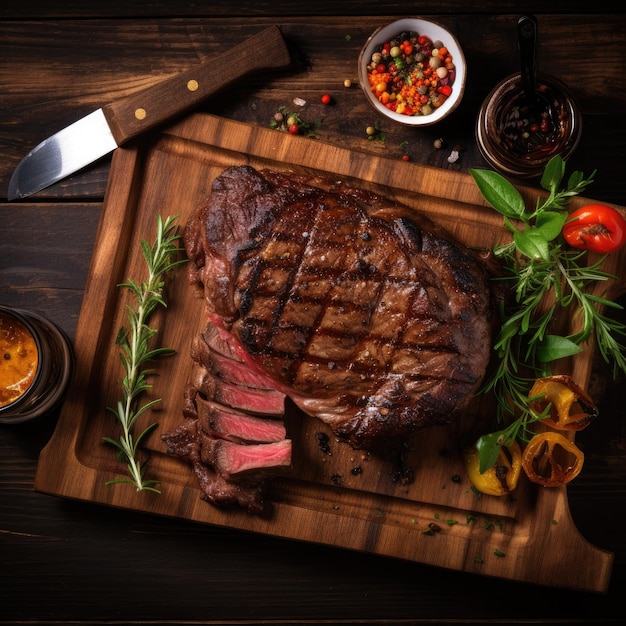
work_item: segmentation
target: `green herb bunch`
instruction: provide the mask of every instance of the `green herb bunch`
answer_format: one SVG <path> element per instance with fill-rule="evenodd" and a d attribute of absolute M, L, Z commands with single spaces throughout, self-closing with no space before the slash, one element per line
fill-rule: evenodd
<path fill-rule="evenodd" d="M 139 445 L 158 424 L 153 423 L 136 436 L 132 433 L 137 419 L 150 408 L 161 401 L 157 398 L 143 404 L 139 402 L 141 394 L 152 387 L 146 380 L 153 371 L 145 368 L 146 364 L 155 358 L 173 353 L 172 348 L 150 348 L 151 341 L 158 331 L 148 325 L 150 317 L 159 306 L 167 307 L 164 295 L 165 277 L 177 265 L 184 262 L 180 257 L 179 238 L 175 224 L 176 217 L 169 217 L 164 221 L 158 215 L 156 238 L 151 247 L 146 241 L 141 241 L 142 251 L 149 270 L 147 279 L 139 284 L 131 279 L 117 286 L 129 289 L 135 297 L 137 307 L 126 306 L 128 327 L 121 328 L 116 339 L 125 373 L 122 383 L 122 397 L 115 408 L 107 407 L 121 424 L 123 432 L 119 440 L 104 436 L 103 441 L 117 448 L 120 459 L 126 462 L 129 476 L 109 481 L 105 484 L 124 483 L 133 483 L 138 491 L 146 490 L 159 493 L 158 481 L 145 479 L 146 466 L 139 457 Z"/>
<path fill-rule="evenodd" d="M 593 285 L 616 277 L 601 270 L 604 256 L 596 263 L 586 265 L 586 251 L 569 249 L 562 238 L 562 229 L 568 217 L 567 204 L 593 182 L 594 173 L 587 177 L 578 171 L 572 173 L 564 184 L 565 164 L 561 156 L 555 156 L 547 164 L 540 182 L 548 195 L 537 199 L 535 207 L 529 210 L 518 190 L 502 176 L 493 171 L 472 169 L 470 173 L 486 201 L 503 216 L 505 226 L 513 235 L 511 243 L 494 248 L 494 254 L 501 259 L 504 272 L 503 280 L 510 283 L 514 296 L 511 302 L 500 302 L 501 326 L 494 346 L 498 362 L 481 392 L 493 393 L 497 401 L 497 421 L 504 428 L 480 437 L 476 445 L 479 453 L 481 472 L 495 464 L 501 445 L 510 446 L 517 439 L 527 442 L 532 435 L 530 425 L 546 417 L 547 411 L 540 415 L 530 409 L 528 395 L 535 378 L 550 375 L 550 365 L 555 361 L 582 351 L 582 344 L 594 336 L 600 354 L 618 370 L 626 371 L 626 328 L 600 311 L 602 307 L 622 307 L 593 293 Z M 579 330 L 567 336 L 551 334 L 550 322 L 563 310 L 567 310 L 569 316 L 579 316 Z"/>

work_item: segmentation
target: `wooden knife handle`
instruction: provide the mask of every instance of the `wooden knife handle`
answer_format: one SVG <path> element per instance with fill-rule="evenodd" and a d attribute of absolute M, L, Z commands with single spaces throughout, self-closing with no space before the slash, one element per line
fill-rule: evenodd
<path fill-rule="evenodd" d="M 211 60 L 137 93 L 103 107 L 103 111 L 118 146 L 149 129 L 189 110 L 211 95 L 254 71 L 285 68 L 290 64 L 290 56 L 281 32 L 278 27 L 272 26 L 255 35 Z"/>

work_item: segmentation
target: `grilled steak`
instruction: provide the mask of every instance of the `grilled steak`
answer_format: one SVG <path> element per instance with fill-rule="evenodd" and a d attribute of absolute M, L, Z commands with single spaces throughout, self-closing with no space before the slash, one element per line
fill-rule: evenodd
<path fill-rule="evenodd" d="M 270 477 L 291 466 L 291 440 L 268 443 L 243 445 L 213 437 L 205 433 L 201 433 L 201 460 L 205 463 L 211 465 L 219 475 L 228 480 L 239 482 L 249 480 L 251 475 L 256 483 L 262 477 Z"/>
<path fill-rule="evenodd" d="M 191 283 L 202 289 L 210 322 L 232 336 L 231 349 L 253 371 L 271 379 L 276 390 L 287 394 L 305 412 L 329 424 L 337 436 L 357 448 L 375 448 L 382 441 L 407 438 L 425 427 L 453 421 L 479 385 L 488 363 L 491 339 L 489 283 L 480 260 L 427 218 L 406 207 L 369 192 L 319 180 L 244 166 L 227 168 L 214 182 L 209 200 L 192 214 L 184 233 Z"/>
<path fill-rule="evenodd" d="M 203 499 L 219 507 L 228 507 L 237 504 L 252 514 L 263 514 L 267 511 L 264 496 L 265 480 L 257 480 L 242 483 L 230 480 L 216 472 L 212 466 L 202 460 L 201 432 L 197 429 L 197 421 L 189 419 L 185 421 L 172 431 L 162 436 L 168 447 L 168 453 L 179 457 L 192 465 L 201 489 Z"/>
<path fill-rule="evenodd" d="M 240 443 L 269 443 L 278 442 L 286 439 L 286 429 L 282 419 L 267 419 L 248 414 L 219 404 L 204 398 L 198 393 L 195 398 L 195 404 L 197 409 L 198 427 L 209 435 L 229 441 Z"/>
<path fill-rule="evenodd" d="M 192 345 L 191 352 L 192 359 L 202 365 L 215 376 L 231 384 L 242 385 L 257 389 L 273 389 L 274 385 L 267 375 L 262 375 L 252 370 L 242 361 L 230 352 L 219 351 L 216 346 L 222 347 L 225 341 L 219 335 L 215 327 L 209 325 L 195 340 Z"/>
<path fill-rule="evenodd" d="M 204 397 L 212 399 L 227 406 L 249 412 L 254 413 L 282 416 L 284 412 L 284 395 L 274 390 L 262 389 L 256 389 L 243 385 L 237 385 L 227 381 L 212 373 L 205 367 L 195 365 L 192 371 L 192 379 L 191 383 Z"/>
<path fill-rule="evenodd" d="M 228 334 L 209 324 L 193 341 L 191 349 L 193 364 L 190 380 L 185 390 L 184 423 L 160 437 L 167 444 L 167 452 L 192 464 L 204 498 L 217 506 L 239 505 L 254 514 L 266 513 L 265 489 L 268 479 L 289 469 L 291 465 L 292 442 L 287 438 L 284 420 L 285 395 L 273 389 L 267 376 L 249 370 L 233 349 L 234 343 L 228 340 Z"/>

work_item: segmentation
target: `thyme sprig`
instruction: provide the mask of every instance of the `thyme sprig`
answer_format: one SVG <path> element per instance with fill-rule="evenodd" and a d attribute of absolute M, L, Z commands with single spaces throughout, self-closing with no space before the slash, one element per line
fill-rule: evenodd
<path fill-rule="evenodd" d="M 115 342 L 120 348 L 120 357 L 125 373 L 122 383 L 122 397 L 115 408 L 107 407 L 116 417 L 122 427 L 122 434 L 119 440 L 109 437 L 103 437 L 103 441 L 117 448 L 119 458 L 127 463 L 128 477 L 107 481 L 107 485 L 118 483 L 132 483 L 138 491 L 144 490 L 159 493 L 158 481 L 145 478 L 146 466 L 139 454 L 140 444 L 158 424 L 153 422 L 135 437 L 134 428 L 137 419 L 161 400 L 157 398 L 141 404 L 139 398 L 151 386 L 147 379 L 154 371 L 145 367 L 149 361 L 162 356 L 171 354 L 175 351 L 165 347 L 151 348 L 151 341 L 158 331 L 148 325 L 151 316 L 159 306 L 167 307 L 164 295 L 165 279 L 170 270 L 186 260 L 180 258 L 179 236 L 175 222 L 177 217 L 168 217 L 165 221 L 158 215 L 156 237 L 151 247 L 144 239 L 141 243 L 142 252 L 148 268 L 148 278 L 140 283 L 130 279 L 117 286 L 129 289 L 135 298 L 136 307 L 126 306 L 128 327 L 121 327 Z"/>
<path fill-rule="evenodd" d="M 587 252 L 566 248 L 561 232 L 568 215 L 567 204 L 593 182 L 595 171 L 587 178 L 579 171 L 573 172 L 564 184 L 565 162 L 558 154 L 547 164 L 540 183 L 548 193 L 547 197 L 538 199 L 534 208 L 528 209 L 519 191 L 507 180 L 496 172 L 476 169 L 470 170 L 480 192 L 490 205 L 503 216 L 505 226 L 513 235 L 511 242 L 494 248 L 494 254 L 501 259 L 505 275 L 501 280 L 510 283 L 514 297 L 511 302 L 501 302 L 499 312 L 501 326 L 493 347 L 499 361 L 480 392 L 493 394 L 497 402 L 497 421 L 502 428 L 479 438 L 477 444 L 482 472 L 492 466 L 496 461 L 501 445 L 509 446 L 517 439 L 527 442 L 532 435 L 532 424 L 545 418 L 548 413 L 538 414 L 530 408 L 529 391 L 536 377 L 549 376 L 552 362 L 582 352 L 582 345 L 593 336 L 600 353 L 615 369 L 626 372 L 626 327 L 600 311 L 604 308 L 623 308 L 609 300 L 593 293 L 594 285 L 617 277 L 602 270 L 603 258 L 587 266 Z M 577 317 L 580 329 L 567 336 L 551 333 L 551 322 L 564 310 Z"/>

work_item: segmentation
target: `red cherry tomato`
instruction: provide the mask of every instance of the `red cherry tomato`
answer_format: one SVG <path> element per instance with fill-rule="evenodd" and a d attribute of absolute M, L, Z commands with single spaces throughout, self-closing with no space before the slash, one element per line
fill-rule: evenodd
<path fill-rule="evenodd" d="M 290 134 L 295 135 L 299 134 L 300 130 L 300 128 L 298 124 L 291 124 L 288 128 L 289 135 Z"/>
<path fill-rule="evenodd" d="M 568 244 L 574 248 L 583 249 L 602 254 L 614 252 L 623 246 L 626 242 L 626 219 L 617 211 L 611 207 L 600 204 L 590 204 L 573 211 L 563 227 L 563 234 Z"/>
<path fill-rule="evenodd" d="M 330 95 L 326 94 L 325 94 L 321 97 L 321 101 L 322 103 L 327 105 L 331 103 L 332 99 Z"/>

